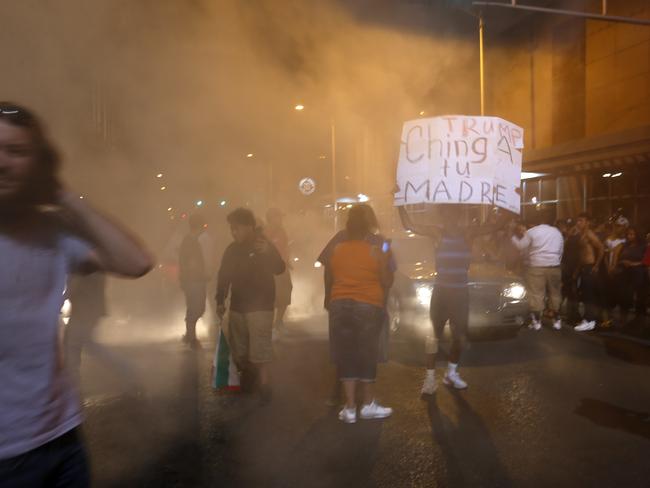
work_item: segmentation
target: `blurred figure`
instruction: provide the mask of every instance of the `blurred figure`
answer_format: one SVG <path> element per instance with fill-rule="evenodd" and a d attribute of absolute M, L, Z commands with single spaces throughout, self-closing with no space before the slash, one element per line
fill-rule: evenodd
<path fill-rule="evenodd" d="M 217 293 L 216 297 L 218 317 L 222 320 L 226 312 L 226 298 L 230 292 L 230 309 L 228 331 L 228 338 L 234 359 L 239 369 L 246 375 L 258 374 L 260 386 L 260 403 L 264 405 L 271 401 L 270 375 L 270 364 L 273 358 L 272 333 L 275 303 L 275 277 L 286 270 L 285 264 L 277 250 L 264 236 L 261 230 L 256 227 L 256 219 L 249 209 L 239 208 L 229 214 L 227 218 L 234 241 L 228 247 L 224 253 L 218 275 Z"/>
<path fill-rule="evenodd" d="M 105 364 L 111 371 L 116 373 L 127 387 L 130 393 L 137 393 L 138 387 L 135 373 L 127 363 L 116 355 L 108 348 L 96 342 L 94 337 L 96 329 L 107 313 L 105 290 L 106 286 L 106 277 L 104 273 L 96 272 L 85 275 L 74 275 L 70 278 L 66 295 L 71 304 L 71 313 L 69 321 L 65 329 L 65 364 L 76 385 L 81 386 L 81 359 L 83 351 Z"/>
<path fill-rule="evenodd" d="M 506 217 L 500 217 L 495 224 L 463 228 L 461 209 L 454 205 L 445 205 L 441 212 L 443 221 L 441 225 L 415 225 L 411 220 L 405 208 L 399 206 L 399 212 L 404 228 L 418 234 L 427 236 L 433 239 L 436 247 L 436 278 L 430 306 L 430 315 L 434 332 L 434 340 L 426 344 L 426 373 L 421 392 L 424 395 L 432 395 L 437 389 L 437 382 L 435 376 L 435 366 L 439 343 L 443 339 L 445 325 L 449 322 L 452 338 L 448 367 L 443 380 L 445 385 L 458 389 L 466 389 L 468 385 L 459 374 L 458 367 L 467 337 L 469 314 L 469 270 L 472 257 L 471 250 L 475 239 L 482 235 L 495 232 L 505 227 L 507 223 Z"/>
<path fill-rule="evenodd" d="M 629 223 L 625 217 L 619 216 L 614 222 L 610 234 L 605 240 L 604 244 L 605 248 L 605 255 L 604 259 L 605 267 L 605 271 L 602 278 L 602 284 L 601 303 L 604 309 L 602 327 L 608 327 L 612 325 L 615 307 L 622 305 L 620 299 L 622 295 L 620 291 L 622 274 L 618 262 L 618 256 L 626 240 L 626 234 Z"/>
<path fill-rule="evenodd" d="M 566 320 L 572 325 L 576 325 L 580 321 L 579 310 L 579 301 L 577 279 L 580 268 L 580 236 L 576 227 L 571 219 L 568 219 L 564 228 L 564 247 L 561 265 L 562 273 L 562 298 L 566 303 Z"/>
<path fill-rule="evenodd" d="M 89 206 L 84 199 L 62 188 L 57 179 L 59 159 L 37 117 L 26 108 L 0 101 L 0 270 L 0 442 L 0 486 L 7 488 L 85 487 L 89 485 L 89 471 L 84 447 L 78 427 L 82 421 L 81 410 L 76 390 L 64 366 L 59 321 L 66 282 L 70 273 L 101 270 L 129 277 L 141 277 L 153 267 L 152 259 L 139 243 L 118 225 Z M 72 234 L 68 228 L 79 229 L 86 239 L 82 240 Z"/>
<path fill-rule="evenodd" d="M 559 314 L 562 298 L 561 292 L 562 278 L 561 263 L 564 245 L 564 240 L 560 231 L 555 227 L 543 223 L 527 230 L 521 225 L 516 227 L 512 240 L 513 244 L 525 255 L 527 260 L 526 279 L 529 295 L 529 302 L 532 314 L 532 328 L 540 331 L 542 324 L 542 316 L 547 298 L 551 317 L 553 321 L 553 327 L 556 331 L 561 329 L 561 319 Z"/>
<path fill-rule="evenodd" d="M 335 244 L 323 259 L 325 263 L 326 295 L 326 307 L 329 311 L 330 323 L 330 338 L 333 343 L 339 379 L 343 385 L 346 402 L 338 417 L 345 423 L 355 423 L 357 419 L 357 388 L 362 398 L 362 404 L 359 414 L 362 419 L 386 418 L 392 414 L 392 409 L 379 405 L 374 398 L 374 383 L 376 379 L 380 335 L 383 323 L 386 291 L 392 286 L 393 274 L 390 268 L 390 249 L 381 245 L 372 245 L 369 241 L 373 229 L 367 215 L 367 210 L 361 206 L 354 206 L 349 213 L 345 233 L 345 239 Z"/>
<path fill-rule="evenodd" d="M 585 314 L 581 323 L 574 328 L 576 331 L 583 332 L 593 330 L 596 326 L 596 322 L 598 318 L 598 274 L 604 255 L 604 246 L 590 227 L 591 225 L 591 217 L 586 213 L 581 213 L 578 217 L 576 223 L 576 227 L 579 238 L 580 248 L 580 269 L 578 274 L 579 286 L 579 291 L 581 299 L 585 306 Z"/>
<path fill-rule="evenodd" d="M 208 279 L 206 271 L 206 260 L 199 239 L 205 228 L 205 222 L 202 216 L 198 214 L 192 214 L 189 219 L 189 232 L 182 241 L 179 252 L 179 279 L 186 301 L 186 314 L 185 318 L 186 330 L 182 341 L 194 348 L 200 348 L 200 343 L 196 336 L 196 322 L 205 314 L 206 291 Z"/>
<path fill-rule="evenodd" d="M 266 238 L 275 246 L 285 263 L 286 269 L 282 274 L 275 276 L 275 307 L 274 328 L 277 334 L 284 331 L 284 319 L 287 309 L 291 304 L 292 289 L 293 289 L 290 270 L 293 268 L 290 259 L 290 253 L 289 240 L 283 224 L 283 213 L 277 208 L 268 209 L 267 216 L 267 224 L 264 230 Z"/>
<path fill-rule="evenodd" d="M 617 261 L 621 271 L 621 305 L 624 314 L 634 307 L 637 317 L 642 316 L 646 314 L 646 301 L 648 290 L 647 274 L 643 262 L 646 253 L 647 245 L 641 238 L 635 228 L 628 228 L 626 235 L 626 241 L 620 250 Z"/>

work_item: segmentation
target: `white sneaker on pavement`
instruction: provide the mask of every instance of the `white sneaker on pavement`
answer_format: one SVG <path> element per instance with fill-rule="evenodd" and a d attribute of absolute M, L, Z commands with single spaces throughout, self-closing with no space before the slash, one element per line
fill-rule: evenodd
<path fill-rule="evenodd" d="M 462 379 L 457 371 L 447 371 L 443 380 L 443 383 L 448 386 L 452 387 L 456 389 L 466 389 L 469 385 Z"/>
<path fill-rule="evenodd" d="M 553 323 L 553 329 L 556 330 L 561 330 L 562 328 L 562 324 L 561 319 L 555 319 Z"/>
<path fill-rule="evenodd" d="M 574 327 L 574 330 L 578 332 L 583 332 L 590 331 L 594 329 L 595 329 L 596 322 L 594 321 L 589 321 L 583 320 L 580 324 Z"/>
<path fill-rule="evenodd" d="M 384 407 L 373 401 L 372 403 L 363 406 L 360 411 L 360 415 L 361 419 L 381 419 L 386 418 L 391 416 L 393 411 L 392 408 Z"/>
<path fill-rule="evenodd" d="M 421 395 L 433 395 L 436 391 L 438 386 L 436 381 L 435 374 L 430 374 L 428 371 L 425 376 L 425 377 L 421 391 Z"/>
<path fill-rule="evenodd" d="M 339 413 L 338 418 L 343 422 L 349 424 L 356 423 L 357 419 L 357 414 L 356 409 L 352 408 L 348 408 L 344 407 Z"/>
<path fill-rule="evenodd" d="M 533 319 L 528 327 L 532 330 L 538 331 L 541 330 L 542 326 L 541 322 L 539 320 Z"/>

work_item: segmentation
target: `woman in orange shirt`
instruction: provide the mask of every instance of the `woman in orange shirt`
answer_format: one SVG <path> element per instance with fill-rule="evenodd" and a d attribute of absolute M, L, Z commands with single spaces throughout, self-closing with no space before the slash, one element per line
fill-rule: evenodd
<path fill-rule="evenodd" d="M 392 414 L 392 409 L 380 406 L 375 400 L 373 385 L 376 378 L 379 338 L 382 322 L 385 299 L 384 292 L 392 286 L 393 276 L 390 266 L 390 250 L 372 244 L 368 239 L 371 230 L 363 208 L 359 206 L 351 208 L 346 228 L 348 239 L 336 245 L 326 265 L 326 278 L 330 284 L 329 305 L 331 338 L 334 343 L 338 376 L 344 387 L 346 402 L 338 417 L 345 423 L 354 423 L 357 419 L 356 390 L 360 390 L 363 400 L 359 414 L 362 419 L 386 418 Z"/>

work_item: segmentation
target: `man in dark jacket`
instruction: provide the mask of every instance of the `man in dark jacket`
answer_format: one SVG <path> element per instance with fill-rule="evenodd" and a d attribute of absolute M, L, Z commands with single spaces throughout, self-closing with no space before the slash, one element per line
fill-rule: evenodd
<path fill-rule="evenodd" d="M 273 358 L 272 340 L 275 300 L 275 285 L 274 276 L 284 273 L 286 266 L 277 250 L 263 235 L 256 225 L 255 217 L 249 209 L 240 208 L 227 215 L 234 241 L 224 252 L 218 276 L 217 293 L 217 313 L 221 319 L 226 311 L 225 304 L 226 298 L 230 290 L 229 341 L 235 362 L 241 370 L 255 368 L 259 378 L 262 404 L 268 403 L 271 397 L 270 384 L 270 363 Z"/>

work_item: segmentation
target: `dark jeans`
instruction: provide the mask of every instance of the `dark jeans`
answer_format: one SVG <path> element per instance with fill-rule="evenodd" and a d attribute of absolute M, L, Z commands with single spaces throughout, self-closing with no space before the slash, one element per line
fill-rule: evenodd
<path fill-rule="evenodd" d="M 449 288 L 436 286 L 433 291 L 431 300 L 430 313 L 436 339 L 440 341 L 443 337 L 445 325 L 449 321 L 452 337 L 452 342 L 449 355 L 449 361 L 458 364 L 467 334 L 469 314 L 469 290 L 467 286 L 460 288 Z"/>
<path fill-rule="evenodd" d="M 331 340 L 335 342 L 335 355 L 339 379 L 344 380 L 357 380 L 369 382 L 373 382 L 376 378 L 380 332 L 383 314 L 383 309 L 373 305 L 346 299 L 331 301 L 329 313 Z"/>
<path fill-rule="evenodd" d="M 584 318 L 588 321 L 597 321 L 599 315 L 598 304 L 599 293 L 598 278 L 598 273 L 593 271 L 593 265 L 583 265 L 580 270 L 579 279 L 579 291 L 580 297 L 585 307 L 585 314 Z"/>
<path fill-rule="evenodd" d="M 5 488 L 82 488 L 90 486 L 90 476 L 88 463 L 84 447 L 77 428 L 44 445 L 18 456 L 0 461 L 0 487 Z"/>
<path fill-rule="evenodd" d="M 620 291 L 621 293 L 620 304 L 624 312 L 628 311 L 634 306 L 636 314 L 646 314 L 646 302 L 648 290 L 647 287 L 647 272 L 645 267 L 634 267 L 625 269 L 621 275 Z"/>
<path fill-rule="evenodd" d="M 567 268 L 563 268 L 562 275 L 562 292 L 563 300 L 566 300 L 566 318 L 570 323 L 574 323 L 580 321 L 578 304 L 579 305 L 577 285 L 576 280 L 574 277 L 574 269 Z"/>

